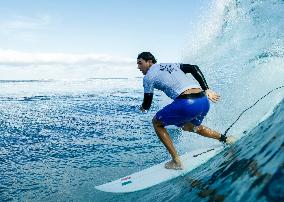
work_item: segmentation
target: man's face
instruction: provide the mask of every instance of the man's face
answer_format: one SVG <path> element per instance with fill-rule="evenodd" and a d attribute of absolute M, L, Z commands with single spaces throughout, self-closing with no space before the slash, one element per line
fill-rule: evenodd
<path fill-rule="evenodd" d="M 143 59 L 137 59 L 137 61 L 138 69 L 144 74 L 142 75 L 146 75 L 147 72 L 152 65 L 152 61 L 150 61 L 152 60 L 146 61 Z"/>

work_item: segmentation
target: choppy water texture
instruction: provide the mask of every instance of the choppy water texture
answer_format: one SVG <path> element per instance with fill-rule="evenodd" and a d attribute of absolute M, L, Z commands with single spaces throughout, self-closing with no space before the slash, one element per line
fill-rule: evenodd
<path fill-rule="evenodd" d="M 160 92 L 156 92 L 152 109 L 144 115 L 138 110 L 143 98 L 142 78 L 123 77 L 115 79 L 89 79 L 78 81 L 39 80 L 19 81 L 0 81 L 0 201 L 265 201 L 284 201 L 284 155 L 283 148 L 284 114 L 283 88 L 272 93 L 253 108 L 242 116 L 229 132 L 241 138 L 234 146 L 227 148 L 208 162 L 184 176 L 139 192 L 126 194 L 111 194 L 94 190 L 95 186 L 135 172 L 166 160 L 169 156 L 152 129 L 151 120 L 157 110 L 170 101 Z M 198 64 L 203 72 L 211 88 L 219 92 L 222 96 L 219 103 L 211 106 L 211 110 L 204 121 L 205 125 L 222 132 L 236 119 L 241 112 L 270 90 L 283 85 L 284 65 L 284 31 L 284 2 L 279 0 L 261 0 L 255 1 L 233 0 L 217 0 L 212 9 L 212 15 L 205 19 L 204 24 L 200 23 L 198 31 L 182 62 Z M 168 129 L 179 153 L 219 143 L 192 133 L 185 133 L 174 127 Z"/>
<path fill-rule="evenodd" d="M 235 145 L 227 149 L 210 161 L 187 175 L 143 191 L 127 194 L 115 194 L 105 193 L 95 190 L 94 186 L 145 168 L 170 158 L 156 136 L 151 126 L 151 118 L 159 107 L 155 101 L 152 112 L 141 114 L 137 106 L 142 102 L 142 90 L 124 89 L 124 91 L 111 90 L 107 91 L 103 95 L 99 93 L 73 94 L 65 95 L 55 94 L 51 96 L 43 95 L 25 97 L 19 96 L 0 97 L 0 121 L 1 125 L 0 154 L 0 197 L 1 201 L 225 201 L 283 201 L 284 166 L 283 145 L 284 145 L 283 124 L 284 100 L 275 108 L 271 115 L 249 132 Z M 181 153 L 193 148 L 194 144 L 199 147 L 204 146 L 203 139 L 185 142 L 181 138 L 193 138 L 188 134 L 183 134 L 177 128 L 170 128 L 170 132 Z M 30 87 L 37 86 L 39 82 L 30 82 Z M 155 98 L 158 102 L 162 97 L 158 94 Z M 124 79 L 116 82 L 126 82 Z"/>

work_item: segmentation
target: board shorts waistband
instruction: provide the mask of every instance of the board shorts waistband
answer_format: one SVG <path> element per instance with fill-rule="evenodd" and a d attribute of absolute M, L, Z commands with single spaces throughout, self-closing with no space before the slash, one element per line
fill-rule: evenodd
<path fill-rule="evenodd" d="M 202 91 L 198 93 L 184 94 L 179 95 L 176 99 L 185 99 L 196 98 L 200 98 L 206 95 L 204 91 Z"/>

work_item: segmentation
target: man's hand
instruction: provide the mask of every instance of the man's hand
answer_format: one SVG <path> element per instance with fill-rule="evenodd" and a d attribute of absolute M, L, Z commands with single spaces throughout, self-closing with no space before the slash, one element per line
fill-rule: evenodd
<path fill-rule="evenodd" d="M 213 90 L 207 89 L 205 92 L 206 96 L 207 94 L 208 99 L 215 103 L 219 100 L 220 96 L 215 92 Z"/>
<path fill-rule="evenodd" d="M 147 111 L 141 106 L 140 107 L 141 112 L 143 112 L 143 113 Z"/>

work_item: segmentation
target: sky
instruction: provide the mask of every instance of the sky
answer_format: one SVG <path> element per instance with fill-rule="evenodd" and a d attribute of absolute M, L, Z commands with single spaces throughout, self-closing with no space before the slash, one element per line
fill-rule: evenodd
<path fill-rule="evenodd" d="M 145 0 L 141 1 L 135 0 L 26 0 L 12 0 L 6 1 L 2 0 L 0 3 L 0 65 L 11 64 L 9 65 L 31 62 L 34 60 L 47 62 L 49 57 L 51 62 L 73 58 L 77 58 L 81 61 L 85 58 L 90 59 L 94 62 L 103 58 L 104 62 L 113 60 L 122 61 L 133 59 L 135 61 L 138 53 L 145 51 L 151 51 L 159 61 L 170 62 L 177 62 L 181 60 L 181 51 L 186 46 L 187 40 L 193 28 L 203 14 L 209 8 L 211 0 Z"/>

